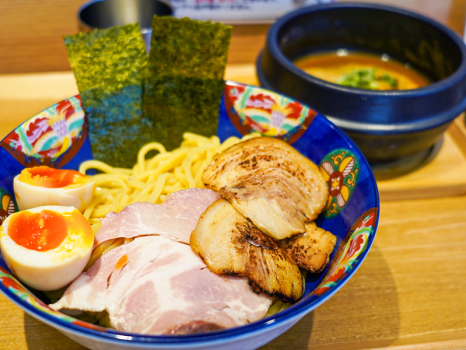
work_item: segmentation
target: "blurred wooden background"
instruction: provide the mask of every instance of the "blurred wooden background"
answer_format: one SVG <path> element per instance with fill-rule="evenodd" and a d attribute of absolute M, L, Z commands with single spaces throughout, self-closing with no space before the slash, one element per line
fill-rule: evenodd
<path fill-rule="evenodd" d="M 62 38 L 66 34 L 75 34 L 78 30 L 76 13 L 85 0 L 0 0 L 0 74 L 66 71 L 70 70 Z M 419 0 L 406 2 L 402 0 L 371 0 L 363 2 L 377 2 L 407 8 L 436 19 L 443 23 L 449 23 L 451 28 L 461 35 L 463 34 L 466 5 L 466 0 Z M 259 52 L 263 47 L 268 25 L 240 25 L 234 26 L 232 42 L 230 48 L 229 63 L 253 63 Z"/>

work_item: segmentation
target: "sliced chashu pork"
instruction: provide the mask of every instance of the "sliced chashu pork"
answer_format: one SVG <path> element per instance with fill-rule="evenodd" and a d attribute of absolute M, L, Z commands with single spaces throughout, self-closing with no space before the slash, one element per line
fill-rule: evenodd
<path fill-rule="evenodd" d="M 294 261 L 296 265 L 309 271 L 315 273 L 321 272 L 327 265 L 329 261 L 329 258 L 336 244 L 336 236 L 329 232 L 318 227 L 314 222 L 306 224 L 306 232 L 302 234 L 298 234 L 280 241 L 278 242 L 285 251 Z"/>
<path fill-rule="evenodd" d="M 220 154 L 216 155 L 204 172 L 202 180 L 206 187 L 218 191 L 222 197 L 229 201 L 237 211 L 249 219 L 265 233 L 276 239 L 283 239 L 292 235 L 305 232 L 305 222 L 313 221 L 324 208 L 328 198 L 328 191 L 327 184 L 321 175 L 317 166 L 285 142 L 274 138 L 264 137 L 259 137 L 242 142 L 231 147 Z"/>
<path fill-rule="evenodd" d="M 210 330 L 234 327 L 261 319 L 271 304 L 271 298 L 263 294 L 257 294 L 253 292 L 246 279 L 230 276 L 220 276 L 210 271 L 199 257 L 195 255 L 189 246 L 175 241 L 165 236 L 146 236 L 136 238 L 131 242 L 113 249 L 97 261 L 87 272 L 82 274 L 72 283 L 58 302 L 49 306 L 57 310 L 70 309 L 98 312 L 107 310 L 112 327 L 121 331 L 145 334 L 180 334 L 204 332 Z"/>
<path fill-rule="evenodd" d="M 152 204 L 145 202 L 138 202 L 128 206 L 119 213 L 111 212 L 102 220 L 102 225 L 95 238 L 95 246 L 112 239 L 121 238 L 132 238 L 144 235 L 156 234 L 168 236 L 181 242 L 189 244 L 190 235 L 196 226 L 199 216 L 205 211 L 208 206 L 220 197 L 217 193 L 211 190 L 201 189 L 189 189 L 175 192 L 170 195 L 163 204 Z"/>
<path fill-rule="evenodd" d="M 221 199 L 209 206 L 205 213 L 201 215 L 197 226 L 191 235 L 191 247 L 205 262 L 211 271 L 221 274 L 233 275 L 247 277 L 254 290 L 258 292 L 264 292 L 285 301 L 295 302 L 301 298 L 303 291 L 303 285 L 302 276 L 297 266 L 274 239 L 264 234 L 250 221 L 236 211 L 230 203 L 225 200 Z"/>

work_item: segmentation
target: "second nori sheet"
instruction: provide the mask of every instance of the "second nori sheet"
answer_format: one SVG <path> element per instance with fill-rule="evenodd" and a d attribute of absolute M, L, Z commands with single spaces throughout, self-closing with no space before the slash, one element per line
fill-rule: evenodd
<path fill-rule="evenodd" d="M 82 102 L 89 125 L 89 134 L 94 158 L 118 167 L 131 167 L 136 161 L 139 148 L 144 144 L 153 140 L 153 122 L 142 114 L 142 102 L 144 85 L 147 68 L 147 55 L 144 42 L 141 36 L 139 26 L 135 24 L 73 35 L 64 37 L 67 53 L 76 79 Z"/>
<path fill-rule="evenodd" d="M 196 21 L 186 18 L 179 19 L 170 17 L 154 17 L 152 27 L 151 49 L 149 59 L 149 67 L 143 106 L 145 116 L 152 120 L 156 137 L 155 141 L 161 142 L 169 150 L 178 147 L 182 140 L 183 133 L 187 131 L 207 136 L 215 135 L 217 130 L 219 104 L 224 85 L 224 76 L 231 34 L 231 27 L 218 23 Z"/>

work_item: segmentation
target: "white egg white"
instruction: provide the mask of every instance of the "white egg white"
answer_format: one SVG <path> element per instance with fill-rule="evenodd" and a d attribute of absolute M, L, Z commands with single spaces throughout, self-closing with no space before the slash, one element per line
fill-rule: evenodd
<path fill-rule="evenodd" d="M 28 249 L 14 242 L 8 234 L 8 228 L 11 217 L 20 213 L 15 213 L 6 218 L 2 226 L 3 232 L 0 231 L 0 245 L 2 254 L 5 261 L 12 272 L 25 284 L 35 289 L 43 291 L 49 291 L 58 289 L 67 285 L 80 275 L 89 260 L 93 246 L 93 239 L 90 240 L 85 238 L 82 232 L 68 232 L 67 236 L 61 244 L 56 248 L 46 251 L 39 251 Z M 36 213 L 46 209 L 59 213 L 69 213 L 77 209 L 73 207 L 53 206 L 45 206 L 28 210 L 30 213 Z"/>
<path fill-rule="evenodd" d="M 95 188 L 95 181 L 90 180 L 80 185 L 73 185 L 61 188 L 51 188 L 36 186 L 20 181 L 19 175 L 14 178 L 13 182 L 15 197 L 19 210 L 25 210 L 42 206 L 47 205 L 72 206 L 83 212 L 92 199 Z"/>

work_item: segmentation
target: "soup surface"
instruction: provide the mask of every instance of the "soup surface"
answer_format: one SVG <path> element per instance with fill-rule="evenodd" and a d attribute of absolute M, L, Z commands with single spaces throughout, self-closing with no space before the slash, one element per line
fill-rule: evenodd
<path fill-rule="evenodd" d="M 426 77 L 411 68 L 408 64 L 404 64 L 391 58 L 387 55 L 377 55 L 360 52 L 352 52 L 345 49 L 338 49 L 340 50 L 330 52 L 310 55 L 299 59 L 294 62 L 296 66 L 311 75 L 320 79 L 337 84 L 359 88 L 375 90 L 406 90 L 419 88 L 427 85 L 431 83 Z"/>

